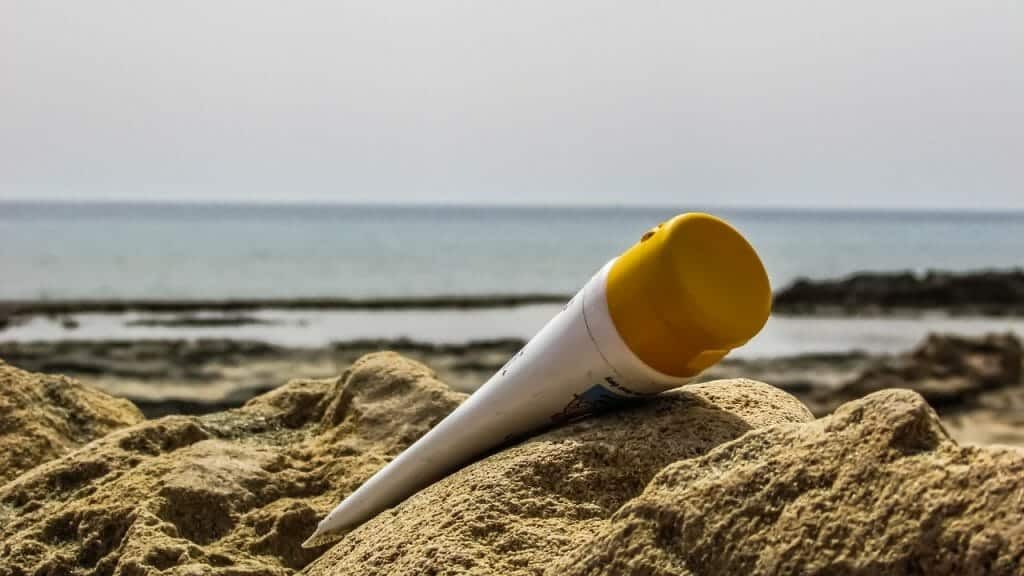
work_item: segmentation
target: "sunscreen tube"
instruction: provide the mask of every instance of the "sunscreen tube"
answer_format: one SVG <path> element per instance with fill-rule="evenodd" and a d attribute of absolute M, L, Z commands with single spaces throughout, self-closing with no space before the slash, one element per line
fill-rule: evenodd
<path fill-rule="evenodd" d="M 453 412 L 362 485 L 324 518 L 304 546 L 316 545 L 326 534 L 350 530 L 490 449 L 541 428 L 578 419 L 627 399 L 653 395 L 681 385 L 754 336 L 768 320 L 772 294 L 764 267 L 749 243 L 726 222 L 706 214 L 688 213 L 676 217 L 646 232 L 638 243 L 600 269 L 551 321 L 546 325 L 490 379 Z"/>

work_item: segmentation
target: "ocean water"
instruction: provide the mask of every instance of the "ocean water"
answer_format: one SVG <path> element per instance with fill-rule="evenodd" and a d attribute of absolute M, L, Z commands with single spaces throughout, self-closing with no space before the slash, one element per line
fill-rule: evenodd
<path fill-rule="evenodd" d="M 635 242 L 646 229 L 675 214 L 701 207 L 620 208 L 478 207 L 396 207 L 329 205 L 164 205 L 0 203 L 0 299 L 79 298 L 397 297 L 575 292 L 604 262 Z M 775 289 L 800 276 L 824 278 L 865 270 L 969 269 L 1024 266 L 1024 213 L 849 212 L 722 209 L 709 211 L 730 221 L 750 239 L 764 260 Z"/>

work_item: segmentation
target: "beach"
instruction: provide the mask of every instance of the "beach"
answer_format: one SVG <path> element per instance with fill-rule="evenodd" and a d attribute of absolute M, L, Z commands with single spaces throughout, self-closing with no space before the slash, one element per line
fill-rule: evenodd
<path fill-rule="evenodd" d="M 1007 242 L 1024 220 L 994 215 L 974 217 L 984 234 L 949 235 L 951 218 L 924 214 L 909 217 L 774 214 L 760 228 L 771 270 L 776 265 L 772 315 L 758 335 L 680 388 L 504 446 L 346 535 L 305 548 L 300 545 L 327 511 L 498 372 L 569 300 L 610 237 L 581 231 L 618 225 L 615 211 L 563 211 L 539 219 L 536 211 L 384 210 L 392 230 L 369 233 L 376 211 L 309 213 L 210 207 L 162 215 L 139 208 L 65 221 L 58 210 L 15 222 L 0 216 L 0 234 L 29 248 L 0 254 L 14 274 L 0 288 L 0 414 L 6 414 L 0 449 L 8 477 L 0 485 L 1 573 L 155 574 L 169 567 L 214 574 L 421 574 L 425 566 L 439 573 L 581 574 L 674 573 L 676 563 L 713 566 L 712 572 L 801 570 L 808 566 L 902 572 L 905 565 L 926 566 L 930 573 L 1022 573 L 1011 525 L 1019 518 L 1019 479 L 1024 451 L 1024 270 Z M 109 230 L 127 234 L 148 216 L 157 236 L 212 226 L 241 235 L 209 251 L 145 239 L 137 251 L 124 251 Z M 391 243 L 416 244 L 409 232 L 441 216 L 483 245 L 468 248 L 426 240 L 410 265 Z M 317 227 L 353 227 L 338 259 L 325 247 L 285 254 L 253 229 L 266 227 L 304 247 Z M 835 276 L 821 245 L 800 248 L 799 235 L 837 228 L 830 250 L 909 267 L 856 269 Z M 915 242 L 890 251 L 883 237 L 910 222 L 950 256 L 939 270 Z M 513 244 L 526 246 L 559 225 L 580 231 L 561 256 L 505 250 Z M 811 526 L 821 534 L 840 524 L 860 532 L 837 540 L 786 540 L 787 554 L 772 553 L 777 534 Z M 60 245 L 79 241 L 93 250 L 73 257 L 44 248 L 59 223 L 67 226 Z M 762 542 L 757 554 L 723 554 L 739 542 Z M 986 541 L 981 557 L 964 546 L 966 532 Z M 952 557 L 940 563 L 927 551 L 935 537 Z M 694 531 L 677 524 L 684 517 L 721 527 Z M 81 277 L 43 273 L 47 266 L 81 271 Z M 778 503 L 815 514 L 776 515 Z M 627 220 L 655 214 L 626 211 Z M 479 258 L 488 249 L 505 258 Z M 735 506 L 709 505 L 730 497 Z M 930 521 L 946 526 L 937 537 Z"/>

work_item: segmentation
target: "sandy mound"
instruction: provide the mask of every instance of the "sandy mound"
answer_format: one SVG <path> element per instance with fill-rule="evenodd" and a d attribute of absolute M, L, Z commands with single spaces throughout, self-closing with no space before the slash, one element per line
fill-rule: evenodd
<path fill-rule="evenodd" d="M 0 489 L 0 575 L 44 574 L 65 575 L 227 574 L 253 576 L 289 574 L 315 558 L 322 550 L 302 550 L 298 544 L 311 532 L 320 516 L 394 455 L 437 422 L 464 398 L 433 378 L 429 369 L 391 354 L 377 354 L 356 363 L 343 379 L 296 381 L 250 402 L 243 409 L 200 417 L 168 417 L 119 430 L 75 452 L 26 472 Z"/>
<path fill-rule="evenodd" d="M 26 470 L 52 459 L 121 427 L 133 424 L 142 420 L 142 414 L 129 402 L 114 398 L 64 377 L 27 372 L 6 364 L 0 359 L 0 486 Z"/>
<path fill-rule="evenodd" d="M 249 402 L 244 408 L 200 417 L 170 417 L 129 426 L 21 474 L 0 488 L 0 575 L 287 575 L 305 567 L 309 575 L 366 574 L 592 574 L 845 573 L 1024 574 L 1024 452 L 960 447 L 948 438 L 930 408 L 912 391 L 884 391 L 844 405 L 833 416 L 815 421 L 804 406 L 784 392 L 747 379 L 694 385 L 611 414 L 548 432 L 470 465 L 354 531 L 328 549 L 304 550 L 298 545 L 333 505 L 462 401 L 424 366 L 390 353 L 365 356 L 339 379 L 296 381 Z"/>

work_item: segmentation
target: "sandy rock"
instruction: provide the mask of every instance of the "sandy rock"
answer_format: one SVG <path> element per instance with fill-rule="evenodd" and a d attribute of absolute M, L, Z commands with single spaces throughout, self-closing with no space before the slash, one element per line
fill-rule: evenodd
<path fill-rule="evenodd" d="M 112 397 L 65 377 L 27 372 L 0 361 L 0 486 L 25 471 L 100 437 L 115 429 L 134 424 L 142 420 L 142 415 L 130 402 Z"/>
<path fill-rule="evenodd" d="M 28 470 L 0 487 L 0 576 L 105 576 L 192 575 L 247 576 L 372 574 L 667 574 L 1024 574 L 1024 451 L 962 447 L 951 441 L 926 403 L 916 392 L 889 390 L 841 406 L 832 416 L 817 420 L 792 396 L 761 383 L 740 379 L 695 385 L 601 416 L 556 429 L 490 454 L 365 524 L 331 546 L 307 551 L 299 546 L 325 512 L 463 401 L 422 365 L 389 352 L 365 356 L 340 378 L 296 381 L 252 400 L 240 409 L 197 417 L 169 417 L 125 427 Z M 65 406 L 64 400 L 40 397 L 35 403 Z M 89 429 L 97 424 L 74 419 L 65 425 Z"/>
<path fill-rule="evenodd" d="M 808 421 L 813 417 L 795 398 L 765 384 L 747 380 L 731 380 L 691 386 L 624 410 L 557 429 L 497 453 L 462 470 L 358 528 L 307 569 L 311 576 L 354 574 L 539 574 L 554 560 L 585 543 L 619 507 L 641 492 L 654 474 L 672 462 L 698 456 L 753 429 L 779 423 Z"/>
<path fill-rule="evenodd" d="M 211 574 L 261 576 L 290 574 L 313 560 L 322 550 L 304 550 L 299 545 L 334 504 L 455 407 L 464 397 L 437 381 L 427 367 L 386 352 L 362 358 L 340 379 L 296 381 L 250 402 L 242 409 L 200 417 L 171 417 L 145 422 L 113 433 L 74 452 L 33 469 L 0 488 L 0 575 L 46 574 L 89 575 Z"/>
<path fill-rule="evenodd" d="M 596 536 L 563 558 L 554 558 L 548 573 L 561 576 L 611 574 L 675 575 L 696 574 L 926 574 L 943 575 L 1024 574 L 1024 453 L 1015 450 L 959 447 L 947 437 L 936 416 L 919 395 L 906 390 L 889 390 L 846 404 L 833 415 L 808 424 L 786 424 L 755 430 L 700 457 L 679 461 L 660 472 L 641 495 L 626 504 Z"/>

